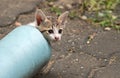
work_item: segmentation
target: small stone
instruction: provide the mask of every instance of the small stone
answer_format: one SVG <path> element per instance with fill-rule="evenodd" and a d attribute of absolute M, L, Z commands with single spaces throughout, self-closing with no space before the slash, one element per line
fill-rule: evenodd
<path fill-rule="evenodd" d="M 90 41 L 85 42 L 88 44 L 90 44 Z"/>
<path fill-rule="evenodd" d="M 112 15 L 112 19 L 114 19 L 114 20 L 118 18 L 116 17 L 118 16 Z"/>
<path fill-rule="evenodd" d="M 47 5 L 52 6 L 54 5 L 54 2 L 51 2 Z"/>
<path fill-rule="evenodd" d="M 64 7 L 60 5 L 59 7 L 60 9 L 64 9 Z"/>
<path fill-rule="evenodd" d="M 87 20 L 87 16 L 84 15 L 80 17 L 82 18 L 80 19 Z"/>
<path fill-rule="evenodd" d="M 80 59 L 75 59 L 76 62 L 80 61 L 78 60 Z"/>
<path fill-rule="evenodd" d="M 69 43 L 70 43 L 73 41 L 71 40 L 66 41 Z"/>
<path fill-rule="evenodd" d="M 109 27 L 105 27 L 104 30 L 109 31 L 112 29 Z"/>
<path fill-rule="evenodd" d="M 110 10 L 108 11 L 106 12 L 108 13 L 112 13 L 112 11 Z"/>
<path fill-rule="evenodd" d="M 15 26 L 21 26 L 22 24 L 21 23 L 16 21 L 15 24 Z"/>
<path fill-rule="evenodd" d="M 66 4 L 66 6 L 68 9 L 72 9 L 73 8 L 71 4 Z"/>
<path fill-rule="evenodd" d="M 109 60 L 105 59 L 104 59 L 105 62 Z"/>
<path fill-rule="evenodd" d="M 63 74 L 64 73 L 67 71 L 63 70 Z"/>
<path fill-rule="evenodd" d="M 66 55 L 61 55 L 60 57 L 61 59 L 66 57 L 64 56 Z"/>
<path fill-rule="evenodd" d="M 97 14 L 101 17 L 105 16 L 104 15 L 104 14 L 100 12 Z"/>
<path fill-rule="evenodd" d="M 83 69 L 85 67 L 82 66 L 79 68 Z"/>

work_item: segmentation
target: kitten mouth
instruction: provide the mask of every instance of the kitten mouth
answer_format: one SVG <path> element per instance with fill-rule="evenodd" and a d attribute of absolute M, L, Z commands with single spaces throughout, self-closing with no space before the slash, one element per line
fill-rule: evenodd
<path fill-rule="evenodd" d="M 52 41 L 56 42 L 61 40 L 59 39 L 53 39 Z"/>
<path fill-rule="evenodd" d="M 55 39 L 52 41 L 58 42 L 56 41 L 60 41 Z"/>

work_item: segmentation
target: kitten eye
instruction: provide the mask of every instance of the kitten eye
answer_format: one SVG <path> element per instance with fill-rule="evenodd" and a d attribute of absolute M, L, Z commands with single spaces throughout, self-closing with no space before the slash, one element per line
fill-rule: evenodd
<path fill-rule="evenodd" d="M 62 33 L 62 29 L 58 29 L 60 30 L 57 32 L 61 34 Z"/>
<path fill-rule="evenodd" d="M 52 29 L 51 29 L 47 31 L 51 34 L 52 33 L 54 33 Z"/>

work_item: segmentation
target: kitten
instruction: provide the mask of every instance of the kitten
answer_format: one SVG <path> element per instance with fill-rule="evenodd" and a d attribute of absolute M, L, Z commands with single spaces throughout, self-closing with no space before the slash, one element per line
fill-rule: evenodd
<path fill-rule="evenodd" d="M 47 40 L 52 41 L 57 41 L 61 40 L 61 37 L 63 33 L 63 28 L 65 27 L 67 20 L 66 22 L 68 15 L 69 12 L 67 11 L 63 13 L 57 18 L 51 16 L 51 18 L 49 15 L 49 17 L 45 15 L 42 11 L 43 10 L 37 9 L 35 15 L 35 21 L 29 24 L 29 25 L 36 26 L 39 30 L 44 36 Z"/>
<path fill-rule="evenodd" d="M 65 26 L 67 22 L 68 13 L 70 12 L 67 11 L 63 13 L 57 18 L 51 16 L 47 16 L 41 11 L 43 10 L 37 9 L 35 15 L 35 21 L 31 23 L 29 23 L 29 25 L 34 26 L 37 28 L 38 28 L 38 29 L 48 41 L 48 42 L 53 41 L 57 41 L 61 40 L 61 37 L 63 33 L 63 29 Z M 41 70 L 41 74 L 45 74 L 48 73 L 53 63 L 52 61 L 49 61 L 47 65 L 43 67 L 42 72 Z"/>

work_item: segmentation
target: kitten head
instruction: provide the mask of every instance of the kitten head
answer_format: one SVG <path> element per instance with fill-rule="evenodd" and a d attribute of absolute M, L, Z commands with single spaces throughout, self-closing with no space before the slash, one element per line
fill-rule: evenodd
<path fill-rule="evenodd" d="M 45 38 L 51 41 L 57 41 L 61 40 L 61 37 L 63 32 L 63 28 L 64 28 L 67 21 L 66 20 L 68 16 L 68 11 L 65 12 L 61 14 L 58 18 L 52 17 L 49 16 L 49 17 L 45 15 L 42 11 L 42 10 L 39 9 L 36 11 L 35 18 L 36 25 L 41 32 L 44 36 Z"/>

